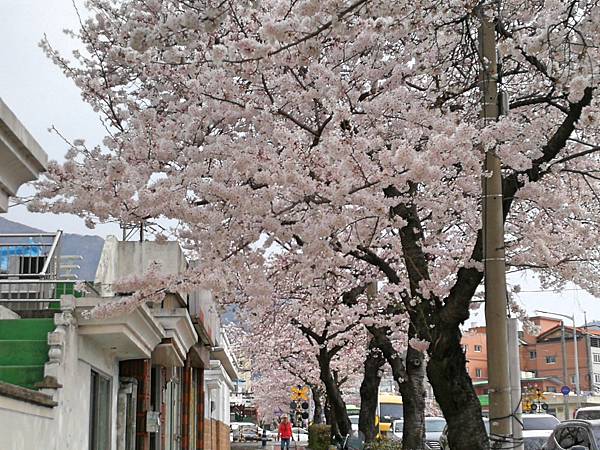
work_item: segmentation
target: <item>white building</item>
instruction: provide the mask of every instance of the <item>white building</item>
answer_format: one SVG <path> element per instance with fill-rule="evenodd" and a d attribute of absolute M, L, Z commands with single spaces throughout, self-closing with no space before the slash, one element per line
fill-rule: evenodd
<path fill-rule="evenodd" d="M 97 306 L 127 300 L 131 292 L 118 292 L 114 283 L 124 277 L 143 274 L 153 260 L 162 263 L 163 274 L 182 274 L 189 265 L 176 242 L 120 242 L 113 238 L 106 240 L 94 282 L 85 292 L 75 290 L 74 280 L 61 277 L 60 256 L 61 232 L 31 235 L 0 235 L 0 445 L 0 449 L 27 450 L 42 448 L 46 450 L 150 450 L 229 449 L 229 394 L 237 375 L 235 359 L 231 353 L 210 292 L 164 292 L 159 303 L 139 305 L 107 318 L 93 318 L 89 313 Z M 46 165 L 46 155 L 0 100 L 0 211 L 6 211 L 8 197 L 15 194 L 22 183 L 36 178 Z"/>

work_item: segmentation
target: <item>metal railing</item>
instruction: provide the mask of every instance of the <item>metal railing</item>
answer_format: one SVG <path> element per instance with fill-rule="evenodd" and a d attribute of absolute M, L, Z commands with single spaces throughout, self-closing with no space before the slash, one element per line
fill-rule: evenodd
<path fill-rule="evenodd" d="M 72 275 L 67 277 L 61 274 L 61 241 L 63 234 L 61 230 L 54 233 L 37 233 L 33 234 L 25 233 L 0 234 L 0 305 L 16 310 L 27 310 L 48 309 L 58 304 L 61 296 L 67 294 L 82 296 L 75 289 L 75 281 Z"/>

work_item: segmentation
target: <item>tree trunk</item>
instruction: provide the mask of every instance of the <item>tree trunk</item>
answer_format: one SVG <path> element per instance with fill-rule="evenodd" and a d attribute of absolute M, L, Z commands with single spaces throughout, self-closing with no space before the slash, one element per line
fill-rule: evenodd
<path fill-rule="evenodd" d="M 321 398 L 321 389 L 315 386 L 311 386 L 312 395 L 314 404 L 314 408 L 313 421 L 315 424 L 319 424 L 323 423 L 323 406 Z"/>
<path fill-rule="evenodd" d="M 370 442 L 374 441 L 378 433 L 376 427 L 375 420 L 377 412 L 379 386 L 381 379 L 381 369 L 385 363 L 385 359 L 381 351 L 377 348 L 375 337 L 370 340 L 366 358 L 364 362 L 364 374 L 360 389 L 360 396 L 361 400 L 359 418 L 359 430 L 364 434 L 365 442 Z"/>
<path fill-rule="evenodd" d="M 386 328 L 373 328 L 369 329 L 375 339 L 378 347 L 382 352 L 392 370 L 392 376 L 399 386 L 403 401 L 404 418 L 403 433 L 403 443 L 404 449 L 422 449 L 424 444 L 424 420 L 425 398 L 424 378 L 425 374 L 424 355 L 410 347 L 407 352 L 408 365 L 406 368 L 401 356 L 393 346 Z"/>
<path fill-rule="evenodd" d="M 404 417 L 402 442 L 403 446 L 403 450 L 420 450 L 424 448 L 425 434 L 425 399 L 426 395 L 424 382 L 425 374 L 425 361 L 424 354 L 408 346 L 406 361 L 406 378 L 399 386 L 403 401 Z"/>
<path fill-rule="evenodd" d="M 436 338 L 432 343 L 430 349 L 430 358 L 427 368 L 428 378 L 433 388 L 436 399 L 443 413 L 448 425 L 448 441 L 451 450 L 489 450 L 489 442 L 482 418 L 481 405 L 473 387 L 472 382 L 466 370 L 466 360 L 460 342 L 461 334 L 458 327 L 449 327 L 443 330 L 443 325 L 438 325 L 439 329 L 436 334 Z"/>
<path fill-rule="evenodd" d="M 320 378 L 325 386 L 326 394 L 328 403 L 331 409 L 331 415 L 333 416 L 332 429 L 337 428 L 339 435 L 343 437 L 351 433 L 351 423 L 348 417 L 346 406 L 338 386 L 335 381 L 330 366 L 331 357 L 326 347 L 320 349 L 318 356 L 318 360 L 320 369 Z"/>

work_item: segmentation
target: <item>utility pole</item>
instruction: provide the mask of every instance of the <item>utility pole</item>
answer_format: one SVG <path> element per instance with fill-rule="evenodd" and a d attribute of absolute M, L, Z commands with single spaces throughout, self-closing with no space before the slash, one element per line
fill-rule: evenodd
<path fill-rule="evenodd" d="M 574 346 L 575 368 L 575 382 L 576 386 L 577 394 L 576 398 L 577 408 L 581 408 L 580 385 L 579 362 L 578 351 L 577 329 L 575 325 L 575 320 L 574 315 L 571 318 L 573 322 L 573 332 Z"/>
<path fill-rule="evenodd" d="M 487 149 L 485 155 L 485 174 L 483 182 L 483 225 L 485 285 L 485 312 L 487 332 L 488 362 L 488 378 L 490 406 L 490 429 L 493 449 L 514 448 L 511 434 L 512 416 L 509 369 L 506 283 L 501 162 L 494 149 Z M 480 21 L 479 36 L 479 57 L 482 68 L 480 78 L 480 88 L 482 92 L 482 119 L 485 125 L 497 120 L 499 115 L 498 72 L 495 24 L 490 18 L 488 8 L 497 6 L 495 2 L 488 6 L 484 0 L 477 7 Z"/>
<path fill-rule="evenodd" d="M 567 360 L 565 340 L 565 334 L 564 321 L 561 320 L 561 345 L 563 365 L 563 385 L 568 386 L 569 384 L 567 364 Z M 564 403 L 564 409 L 565 415 L 564 420 L 568 420 L 570 416 L 569 414 L 568 397 L 567 395 L 563 395 Z"/>
<path fill-rule="evenodd" d="M 510 383 L 511 385 L 511 408 L 514 414 L 512 418 L 512 434 L 514 445 L 513 450 L 524 450 L 524 444 L 522 436 L 523 427 L 522 416 L 521 372 L 520 365 L 519 339 L 518 336 L 518 319 L 512 317 L 508 319 L 508 338 Z"/>

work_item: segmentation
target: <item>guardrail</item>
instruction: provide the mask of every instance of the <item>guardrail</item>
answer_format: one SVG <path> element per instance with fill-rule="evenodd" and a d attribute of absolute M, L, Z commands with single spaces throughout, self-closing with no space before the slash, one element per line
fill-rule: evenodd
<path fill-rule="evenodd" d="M 55 233 L 12 233 L 0 234 L 0 305 L 16 310 L 52 309 L 58 304 L 62 295 L 68 294 L 80 297 L 86 294 L 75 289 L 75 280 L 71 277 L 61 276 L 61 240 L 64 233 L 60 230 Z M 95 291 L 92 285 L 88 283 L 85 290 Z"/>

